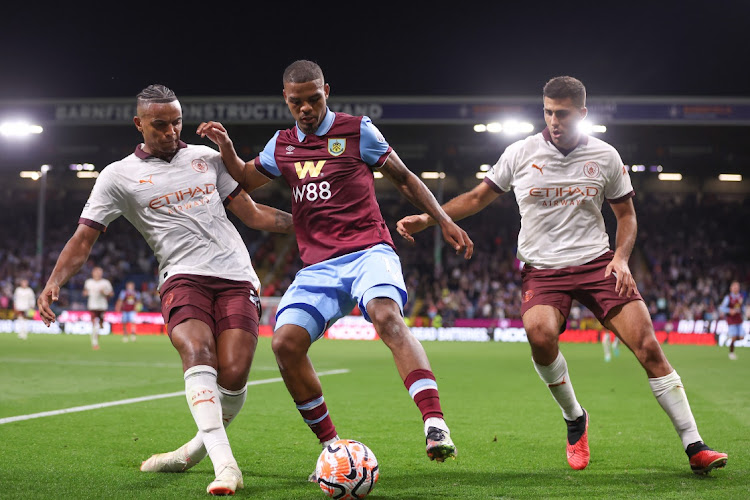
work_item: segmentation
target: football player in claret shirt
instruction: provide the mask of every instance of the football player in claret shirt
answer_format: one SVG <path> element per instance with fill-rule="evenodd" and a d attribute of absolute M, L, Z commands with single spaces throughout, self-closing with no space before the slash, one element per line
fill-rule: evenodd
<path fill-rule="evenodd" d="M 719 309 L 720 313 L 723 314 L 728 325 L 729 351 L 729 359 L 733 360 L 737 359 L 735 351 L 735 341 L 744 337 L 744 333 L 742 329 L 743 318 L 744 298 L 740 291 L 740 283 L 734 280 L 730 285 L 729 293 L 724 297 Z"/>
<path fill-rule="evenodd" d="M 115 306 L 115 311 L 121 313 L 122 317 L 121 321 L 123 332 L 123 342 L 132 341 L 136 341 L 136 313 L 138 308 L 141 307 L 141 294 L 135 287 L 134 281 L 128 281 L 125 288 L 120 291 Z"/>
<path fill-rule="evenodd" d="M 281 176 L 291 188 L 294 227 L 304 268 L 299 272 L 279 303 L 272 346 L 283 378 L 301 416 L 324 446 L 336 440 L 338 435 L 327 409 L 319 379 L 307 354 L 310 347 L 339 318 L 350 313 L 356 304 L 391 351 L 398 371 L 409 393 L 422 415 L 429 459 L 441 461 L 455 456 L 456 450 L 443 417 L 436 380 L 423 347 L 403 321 L 403 309 L 407 296 L 400 261 L 375 196 L 373 170 L 378 170 L 415 206 L 431 214 L 439 223 L 445 240 L 458 253 L 469 259 L 474 248 L 471 239 L 444 212 L 424 183 L 408 169 L 367 116 L 355 116 L 331 111 L 326 104 L 330 89 L 319 66 L 311 61 L 299 60 L 287 67 L 283 76 L 283 96 L 296 122 L 295 126 L 277 132 L 257 157 L 246 163 L 239 158 L 224 127 L 218 122 L 201 123 L 197 133 L 207 136 L 218 145 L 230 173 L 248 192 Z"/>
<path fill-rule="evenodd" d="M 452 199 L 442 207 L 449 216 L 458 220 L 477 213 L 503 193 L 513 189 L 521 217 L 517 256 L 524 264 L 522 275 L 522 318 L 531 349 L 533 365 L 561 409 L 567 428 L 567 460 L 572 469 L 584 469 L 589 463 L 588 414 L 577 401 L 565 359 L 559 349 L 558 337 L 564 331 L 573 298 L 589 308 L 601 323 L 631 349 L 646 372 L 652 392 L 673 423 L 694 472 L 702 475 L 727 463 L 727 455 L 713 450 L 704 444 L 698 430 L 680 377 L 667 360 L 656 337 L 648 310 L 638 291 L 627 262 L 636 239 L 637 224 L 633 200 L 634 193 L 628 174 L 617 151 L 609 144 L 579 132 L 578 125 L 587 115 L 585 86 L 577 79 L 562 75 L 548 81 L 543 90 L 543 111 L 547 127 L 541 132 L 510 144 L 481 182 L 475 188 Z M 429 214 L 407 216 L 397 223 L 397 229 L 404 238 L 413 242 L 412 235 L 435 223 Z M 616 248 L 611 251 L 601 209 L 604 199 L 610 204 L 617 221 Z"/>

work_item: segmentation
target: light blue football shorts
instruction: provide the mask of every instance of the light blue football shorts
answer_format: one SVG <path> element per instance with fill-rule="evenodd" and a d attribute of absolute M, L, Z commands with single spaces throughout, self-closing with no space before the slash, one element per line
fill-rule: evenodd
<path fill-rule="evenodd" d="M 732 325 L 728 325 L 728 337 L 731 338 L 742 338 L 744 337 L 744 333 L 742 329 L 742 324 L 734 324 Z"/>
<path fill-rule="evenodd" d="M 402 315 L 407 296 L 400 260 L 394 250 L 387 244 L 379 244 L 371 248 L 330 259 L 305 267 L 297 273 L 293 282 L 283 296 L 277 310 L 275 330 L 286 324 L 301 326 L 307 330 L 313 342 L 322 336 L 326 329 L 342 317 L 349 314 L 357 303 L 365 319 L 371 322 L 366 310 L 367 303 L 374 298 L 389 298 L 398 304 Z"/>

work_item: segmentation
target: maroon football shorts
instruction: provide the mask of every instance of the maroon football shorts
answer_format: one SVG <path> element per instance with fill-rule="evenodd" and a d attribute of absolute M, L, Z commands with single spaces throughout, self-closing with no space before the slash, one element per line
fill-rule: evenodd
<path fill-rule="evenodd" d="M 260 312 L 260 302 L 257 292 L 250 282 L 229 280 L 214 277 L 182 274 L 171 277 L 164 283 L 160 292 L 162 313 L 169 336 L 175 326 L 189 319 L 197 319 L 207 324 L 216 338 L 222 332 L 229 329 L 240 329 L 251 332 L 257 337 Z"/>
<path fill-rule="evenodd" d="M 540 269 L 525 265 L 522 271 L 522 300 L 521 313 L 522 317 L 534 305 L 548 305 L 557 308 L 567 320 L 573 299 L 577 300 L 591 311 L 599 321 L 603 322 L 611 310 L 620 305 L 637 300 L 643 300 L 639 292 L 635 291 L 630 297 L 620 295 L 615 291 L 616 277 L 611 273 L 606 279 L 603 273 L 615 254 L 611 249 L 599 257 L 585 264 L 557 269 Z"/>
<path fill-rule="evenodd" d="M 92 322 L 94 319 L 98 319 L 100 324 L 102 324 L 104 320 L 104 315 L 106 311 L 107 310 L 90 310 L 89 312 L 91 316 Z"/>

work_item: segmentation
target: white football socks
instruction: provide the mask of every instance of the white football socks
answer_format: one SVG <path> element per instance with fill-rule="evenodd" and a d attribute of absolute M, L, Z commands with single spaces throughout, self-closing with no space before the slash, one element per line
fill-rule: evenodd
<path fill-rule="evenodd" d="M 92 347 L 97 347 L 99 344 L 99 323 L 100 322 L 96 321 L 92 323 L 92 332 L 91 343 Z"/>
<path fill-rule="evenodd" d="M 446 433 L 450 433 L 450 431 L 446 423 L 445 423 L 444 419 L 436 417 L 430 417 L 425 420 L 424 425 L 424 431 L 426 436 L 429 427 L 435 427 L 440 429 L 446 432 Z"/>
<path fill-rule="evenodd" d="M 232 453 L 222 419 L 222 411 L 219 396 L 219 392 L 216 379 L 217 373 L 215 369 L 206 365 L 199 365 L 189 368 L 184 375 L 187 401 L 191 412 L 198 428 L 198 432 L 214 466 L 217 476 L 227 463 L 236 463 Z"/>
<path fill-rule="evenodd" d="M 561 351 L 553 363 L 548 366 L 539 365 L 531 358 L 535 368 L 540 377 L 547 385 L 553 397 L 558 404 L 562 411 L 564 419 L 569 420 L 574 420 L 583 415 L 583 411 L 580 405 L 577 401 L 568 372 L 566 361 Z"/>
<path fill-rule="evenodd" d="M 27 323 L 24 318 L 20 318 L 15 320 L 15 325 L 18 337 L 20 339 L 24 340 L 28 338 L 28 332 Z"/>
<path fill-rule="evenodd" d="M 684 448 L 693 443 L 702 440 L 698 432 L 696 423 L 689 405 L 685 391 L 680 378 L 676 371 L 672 371 L 671 373 L 665 376 L 656 378 L 649 378 L 649 384 L 654 395 L 659 403 L 671 420 L 682 442 Z"/>
<path fill-rule="evenodd" d="M 217 385 L 219 392 L 219 399 L 221 404 L 223 425 L 226 429 L 241 410 L 246 400 L 247 394 L 247 387 L 234 391 L 229 390 Z M 207 453 L 201 433 L 199 431 L 186 445 L 186 451 L 189 458 L 189 463 L 197 464 L 205 457 Z"/>
<path fill-rule="evenodd" d="M 326 441 L 321 443 L 322 448 L 324 449 L 328 446 L 332 444 L 340 439 L 340 438 L 337 433 L 334 437 Z"/>

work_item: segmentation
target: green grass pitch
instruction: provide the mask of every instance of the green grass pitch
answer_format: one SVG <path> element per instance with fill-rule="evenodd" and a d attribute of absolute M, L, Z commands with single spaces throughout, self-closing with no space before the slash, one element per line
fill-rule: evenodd
<path fill-rule="evenodd" d="M 644 372 L 626 349 L 606 364 L 600 344 L 562 344 L 578 399 L 590 413 L 591 465 L 584 471 L 572 471 L 565 460 L 565 427 L 559 410 L 532 367 L 528 344 L 423 342 L 439 384 L 443 409 L 458 449 L 458 459 L 444 463 L 429 462 L 425 454 L 421 417 L 400 380 L 388 350 L 381 342 L 320 340 L 309 352 L 318 371 L 349 370 L 321 377 L 327 403 L 340 436 L 362 441 L 375 452 L 381 467 L 381 477 L 368 499 L 483 499 L 569 498 L 750 499 L 750 350 L 738 349 L 739 361 L 728 361 L 725 347 L 664 346 L 666 354 L 682 378 L 702 436 L 709 445 L 729 454 L 728 466 L 705 477 L 693 475 L 674 428 L 651 394 Z M 0 498 L 190 499 L 208 497 L 205 488 L 214 476 L 209 459 L 183 474 L 140 473 L 139 466 L 150 454 L 174 449 L 196 433 L 184 395 L 0 424 Z M 101 351 L 92 351 L 87 335 L 32 335 L 25 342 L 10 334 L 0 334 L 0 419 L 184 390 L 179 357 L 166 336 L 143 336 L 135 343 L 123 343 L 120 336 L 101 338 Z M 250 386 L 246 407 L 227 431 L 246 484 L 235 497 L 266 499 L 325 499 L 317 485 L 306 482 L 320 450 L 314 436 L 303 423 L 282 382 Z M 280 377 L 267 338 L 261 338 L 250 377 L 252 382 Z"/>

